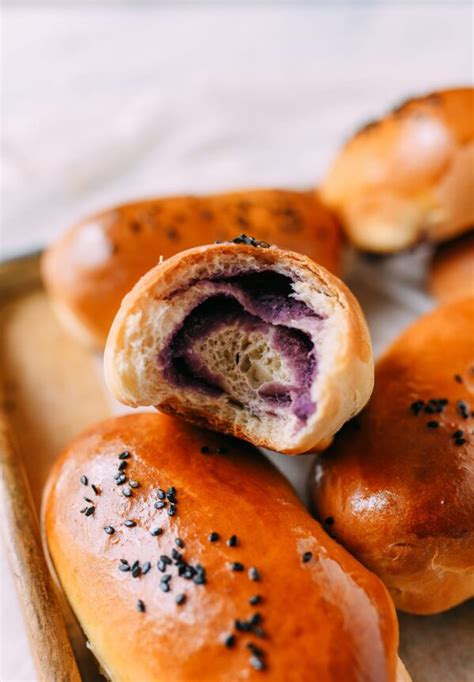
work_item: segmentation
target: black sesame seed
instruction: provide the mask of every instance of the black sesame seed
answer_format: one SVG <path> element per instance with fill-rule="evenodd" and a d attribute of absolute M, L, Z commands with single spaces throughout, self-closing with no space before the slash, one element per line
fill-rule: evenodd
<path fill-rule="evenodd" d="M 156 495 L 159 500 L 164 500 L 165 498 L 165 494 L 164 490 L 160 489 L 159 488 L 156 492 Z"/>
<path fill-rule="evenodd" d="M 257 671 L 263 671 L 265 668 L 265 664 L 263 660 L 257 656 L 252 656 L 250 659 L 250 665 Z"/>
<path fill-rule="evenodd" d="M 104 531 L 108 534 L 110 535 L 114 534 L 115 530 L 112 526 L 106 526 L 105 528 L 104 526 Z"/>
<path fill-rule="evenodd" d="M 140 483 L 135 480 L 130 480 L 129 485 L 131 488 L 135 489 L 140 487 Z"/>
<path fill-rule="evenodd" d="M 166 503 L 162 501 L 157 501 L 156 503 L 155 501 L 154 507 L 159 510 L 160 509 L 164 508 L 166 505 Z"/>
<path fill-rule="evenodd" d="M 145 605 L 144 603 L 140 598 L 137 602 L 136 607 L 139 612 L 145 612 Z"/>
<path fill-rule="evenodd" d="M 170 587 L 168 583 L 166 582 L 160 582 L 160 589 L 164 592 L 166 593 L 170 591 Z"/>
<path fill-rule="evenodd" d="M 87 511 L 88 507 L 83 507 L 80 511 L 81 514 L 85 513 Z"/>
<path fill-rule="evenodd" d="M 175 598 L 175 602 L 177 605 L 181 605 L 185 603 L 186 599 L 186 595 L 183 593 L 179 593 Z"/>
<path fill-rule="evenodd" d="M 182 539 L 178 537 L 175 540 L 176 545 L 181 548 L 184 548 L 184 543 Z"/>
<path fill-rule="evenodd" d="M 233 547 L 237 546 L 238 542 L 238 539 L 236 535 L 234 534 L 226 541 L 227 546 L 232 547 Z"/>
<path fill-rule="evenodd" d="M 122 472 L 127 468 L 128 464 L 128 462 L 124 460 L 122 461 L 121 461 L 118 467 L 118 469 L 121 473 Z"/>
<path fill-rule="evenodd" d="M 312 552 L 308 551 L 302 555 L 302 559 L 303 563 L 308 563 L 312 558 Z"/>
<path fill-rule="evenodd" d="M 242 632 L 247 632 L 251 631 L 251 625 L 247 621 L 239 619 L 236 619 L 234 622 L 235 627 L 237 631 Z"/>
<path fill-rule="evenodd" d="M 147 562 L 144 563 L 142 569 L 142 574 L 145 575 L 150 571 L 151 567 L 151 563 L 147 561 Z"/>
<path fill-rule="evenodd" d="M 139 562 L 137 559 L 132 565 L 132 567 L 131 565 L 132 570 L 137 567 L 139 566 Z"/>
<path fill-rule="evenodd" d="M 439 427 L 439 422 L 433 420 L 427 422 L 426 425 L 428 428 L 435 429 Z"/>
<path fill-rule="evenodd" d="M 162 528 L 158 527 L 156 527 L 150 530 L 150 534 L 153 536 L 157 536 L 161 535 L 163 531 Z"/>
<path fill-rule="evenodd" d="M 464 433 L 464 431 L 460 429 L 458 429 L 453 433 L 453 437 L 456 438 L 463 437 Z"/>
<path fill-rule="evenodd" d="M 167 512 L 168 516 L 172 517 L 173 516 L 176 514 L 176 507 L 172 502 L 167 510 Z"/>
<path fill-rule="evenodd" d="M 220 537 L 218 533 L 216 532 L 211 532 L 208 536 L 208 537 L 209 542 L 214 542 L 218 541 Z"/>
<path fill-rule="evenodd" d="M 171 558 L 177 562 L 181 562 L 182 558 L 182 555 L 174 548 L 172 548 L 171 553 Z"/>
<path fill-rule="evenodd" d="M 210 448 L 207 446 L 203 446 L 200 448 L 200 452 L 203 454 L 208 454 L 210 452 Z"/>
<path fill-rule="evenodd" d="M 84 497 L 83 499 L 90 504 L 94 504 L 93 500 L 87 497 Z"/>
<path fill-rule="evenodd" d="M 257 626 L 252 629 L 253 634 L 261 638 L 265 638 L 266 637 L 266 633 L 265 632 L 260 626 Z"/>
<path fill-rule="evenodd" d="M 331 516 L 324 518 L 324 525 L 327 526 L 332 526 L 334 523 L 334 518 Z"/>
<path fill-rule="evenodd" d="M 418 415 L 421 410 L 422 410 L 424 405 L 424 401 L 420 400 L 416 400 L 418 401 L 413 402 L 410 406 L 411 411 L 416 415 Z"/>
<path fill-rule="evenodd" d="M 265 656 L 265 651 L 263 650 L 255 644 L 251 642 L 250 642 L 246 644 L 247 649 L 253 653 L 257 657 L 261 658 Z"/>
<path fill-rule="evenodd" d="M 258 570 L 254 567 L 251 567 L 248 572 L 248 576 L 250 580 L 255 581 L 260 581 L 260 574 Z"/>
<path fill-rule="evenodd" d="M 160 558 L 160 560 L 164 562 L 165 564 L 170 565 L 172 564 L 172 560 L 166 555 L 161 555 Z"/>
<path fill-rule="evenodd" d="M 140 566 L 139 565 L 135 565 L 133 566 L 132 567 L 132 577 L 134 578 L 138 578 L 141 574 L 142 570 Z"/>
<path fill-rule="evenodd" d="M 166 583 L 170 582 L 171 578 L 172 578 L 171 574 L 166 574 L 162 576 L 161 581 L 161 582 Z"/>
<path fill-rule="evenodd" d="M 96 485 L 92 484 L 91 483 L 91 487 L 96 496 L 100 494 L 100 491 Z"/>
<path fill-rule="evenodd" d="M 160 572 L 164 573 L 166 570 L 166 564 L 161 560 L 159 560 L 157 564 L 157 567 Z"/>
<path fill-rule="evenodd" d="M 125 559 L 120 559 L 120 562 L 123 564 L 128 564 L 129 562 Z"/>
<path fill-rule="evenodd" d="M 224 644 L 227 648 L 231 648 L 235 646 L 236 640 L 235 636 L 232 634 L 230 634 L 226 636 L 224 640 Z"/>
<path fill-rule="evenodd" d="M 129 451 L 124 451 L 118 455 L 118 459 L 123 460 L 130 458 L 130 456 L 131 456 Z"/>
<path fill-rule="evenodd" d="M 454 376 L 454 380 L 458 383 L 463 383 L 463 379 L 461 375 L 459 374 L 455 374 Z"/>
<path fill-rule="evenodd" d="M 248 600 L 250 605 L 257 605 L 261 603 L 262 602 L 262 598 L 261 595 L 254 595 Z"/>
<path fill-rule="evenodd" d="M 88 480 L 87 476 L 83 474 L 82 476 L 81 474 L 80 480 L 81 484 L 85 485 L 86 487 L 88 484 Z"/>
<path fill-rule="evenodd" d="M 175 495 L 176 493 L 176 488 L 173 486 L 170 486 L 166 492 L 167 495 Z"/>
<path fill-rule="evenodd" d="M 125 497 L 131 497 L 132 495 L 132 490 L 129 488 L 125 488 L 122 492 Z"/>
<path fill-rule="evenodd" d="M 121 473 L 114 477 L 114 481 L 115 480 L 117 485 L 121 485 L 125 483 L 127 480 L 127 478 L 125 474 Z"/>
<path fill-rule="evenodd" d="M 459 400 L 456 404 L 457 409 L 460 415 L 465 419 L 469 418 L 469 410 L 468 406 L 465 401 Z"/>
<path fill-rule="evenodd" d="M 244 570 L 245 567 L 244 566 L 241 562 L 232 562 L 230 565 L 232 571 L 240 572 Z"/>
<path fill-rule="evenodd" d="M 119 570 L 123 572 L 127 572 L 131 570 L 131 568 L 129 564 L 127 563 L 123 563 L 119 565 Z"/>
<path fill-rule="evenodd" d="M 124 522 L 124 525 L 131 528 L 136 526 L 137 525 L 135 521 L 130 519 L 126 519 Z"/>
<path fill-rule="evenodd" d="M 193 582 L 197 585 L 202 585 L 206 584 L 207 581 L 205 575 L 200 573 L 196 573 L 192 578 Z"/>
<path fill-rule="evenodd" d="M 466 439 L 462 437 L 455 439 L 455 444 L 459 446 L 460 446 L 466 443 Z"/>
<path fill-rule="evenodd" d="M 95 513 L 95 507 L 93 506 L 89 506 L 85 511 L 85 516 L 87 516 L 87 517 Z"/>

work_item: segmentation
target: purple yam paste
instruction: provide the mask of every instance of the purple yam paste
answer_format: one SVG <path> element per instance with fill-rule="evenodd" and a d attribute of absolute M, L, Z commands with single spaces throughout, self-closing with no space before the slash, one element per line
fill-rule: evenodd
<path fill-rule="evenodd" d="M 301 422 L 306 422 L 316 408 L 310 397 L 310 391 L 317 369 L 314 344 L 310 336 L 301 330 L 291 328 L 291 321 L 306 318 L 321 318 L 304 303 L 291 297 L 293 291 L 291 278 L 272 271 L 256 271 L 229 276 L 214 278 L 206 282 L 215 286 L 215 292 L 209 295 L 190 312 L 173 334 L 168 345 L 160 355 L 159 360 L 165 379 L 176 386 L 193 388 L 215 396 L 221 395 L 224 391 L 221 376 L 211 370 L 193 350 L 196 341 L 231 325 L 237 325 L 249 332 L 255 330 L 265 335 L 273 328 L 273 346 L 285 359 L 292 370 L 293 380 L 290 385 L 277 382 L 265 383 L 258 391 L 258 396 L 268 404 L 269 414 L 274 407 L 288 407 Z M 229 396 L 237 402 L 235 396 Z"/>

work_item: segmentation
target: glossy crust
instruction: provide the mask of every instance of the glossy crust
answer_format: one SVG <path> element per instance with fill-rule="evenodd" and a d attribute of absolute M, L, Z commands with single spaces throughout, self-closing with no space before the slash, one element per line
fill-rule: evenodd
<path fill-rule="evenodd" d="M 397 340 L 377 364 L 375 389 L 369 404 L 354 423 L 349 423 L 317 464 L 312 476 L 313 500 L 319 516 L 333 535 L 365 565 L 379 575 L 389 589 L 398 608 L 414 613 L 429 614 L 449 609 L 474 595 L 474 443 L 472 411 L 474 407 L 474 298 L 447 304 L 416 322 Z M 428 405 L 430 399 L 444 399 L 450 401 L 436 413 L 436 404 Z"/>
<path fill-rule="evenodd" d="M 315 192 L 302 192 L 278 190 L 251 190 L 202 197 L 184 196 L 146 200 L 116 207 L 91 216 L 72 228 L 46 251 L 42 264 L 43 279 L 62 321 L 75 336 L 86 343 L 99 346 L 104 344 L 112 322 L 123 297 L 143 275 L 157 263 L 162 256 L 165 260 L 179 251 L 218 240 L 229 240 L 242 233 L 304 253 L 333 272 L 339 272 L 341 252 L 341 234 L 334 215 L 322 203 Z"/>
<path fill-rule="evenodd" d="M 440 246 L 436 250 L 430 266 L 428 277 L 428 288 L 432 295 L 442 302 L 464 297 L 468 295 L 474 296 L 474 229 L 467 234 Z"/>
<path fill-rule="evenodd" d="M 108 420 L 88 430 L 69 446 L 54 467 L 44 498 L 43 519 L 50 555 L 64 590 L 100 662 L 113 682 L 153 682 L 160 680 L 223 682 L 264 679 L 288 682 L 305 680 L 382 682 L 396 679 L 398 631 L 395 610 L 383 584 L 326 535 L 299 501 L 287 482 L 257 450 L 240 442 L 200 430 L 165 415 L 139 414 Z M 174 565 L 165 570 L 172 575 L 169 593 L 159 589 L 163 574 L 156 568 L 160 555 L 170 555 L 174 548 L 191 564 L 202 564 L 207 572 L 205 586 L 178 576 Z M 140 483 L 128 499 L 113 479 L 123 451 L 130 451 L 126 474 Z M 176 487 L 176 517 L 154 508 L 157 487 L 166 488 Z M 246 619 L 259 612 L 265 636 L 235 630 L 234 619 Z M 151 562 L 151 571 L 134 579 L 130 572 L 119 571 L 120 560 Z M 249 662 L 248 641 L 264 649 L 265 672 L 254 670 Z M 85 506 L 84 495 L 93 499 L 95 513 L 87 517 L 79 511 Z M 234 631 L 236 646 L 227 649 L 222 640 Z M 250 581 L 247 571 L 251 566 L 258 568 L 260 581 Z M 247 600 L 256 593 L 263 597 L 261 603 L 252 607 Z M 243 572 L 229 570 L 231 562 L 243 562 Z M 154 527 L 163 527 L 163 535 L 153 538 L 149 531 Z M 225 541 L 236 533 L 238 545 L 229 548 Z M 178 606 L 174 600 L 179 593 L 186 594 L 186 602 Z M 124 527 L 124 519 L 136 520 L 136 528 Z M 214 531 L 221 537 L 211 544 L 207 536 Z M 145 613 L 136 611 L 139 598 L 144 602 Z M 109 524 L 116 529 L 111 536 L 103 531 Z M 306 564 L 301 558 L 306 551 L 313 554 Z M 182 550 L 174 544 L 177 536 L 184 542 Z M 97 497 L 91 488 L 92 482 L 101 490 Z M 209 448 L 210 454 L 201 454 L 202 447 Z M 225 448 L 225 454 L 216 454 L 217 448 Z M 87 475 L 87 487 L 79 481 Z"/>
<path fill-rule="evenodd" d="M 110 390 L 119 401 L 131 406 L 154 405 L 163 411 L 181 416 L 196 424 L 248 440 L 256 445 L 287 454 L 297 454 L 327 447 L 334 433 L 366 404 L 373 387 L 373 362 L 369 332 L 362 312 L 354 296 L 342 282 L 305 256 L 275 248 L 259 248 L 241 244 L 227 243 L 194 248 L 176 255 L 148 272 L 124 299 L 110 331 L 104 355 L 105 377 Z M 302 292 L 336 327 L 321 347 L 321 363 L 312 390 L 312 397 L 317 403 L 317 409 L 309 418 L 306 426 L 297 435 L 285 430 L 281 433 L 267 427 L 262 418 L 260 431 L 243 423 L 238 416 L 238 409 L 229 403 L 218 414 L 215 399 L 208 400 L 202 394 L 192 407 L 187 399 L 177 388 L 171 396 L 161 399 L 163 382 L 160 378 L 154 353 L 147 365 L 144 352 L 156 348 L 157 324 L 161 338 L 172 333 L 180 312 L 180 298 L 173 298 L 172 313 L 166 312 L 169 296 L 177 290 L 188 292 L 195 281 L 230 270 L 234 265 L 247 269 L 276 269 L 287 274 L 296 274 L 302 283 Z M 316 384 L 318 392 L 313 396 Z"/>
<path fill-rule="evenodd" d="M 383 118 L 368 124 L 352 137 L 342 150 L 331 168 L 322 188 L 322 196 L 339 214 L 349 239 L 360 249 L 382 253 L 396 252 L 411 246 L 423 238 L 435 241 L 444 241 L 468 229 L 474 223 L 474 194 L 472 190 L 474 157 L 474 91 L 471 87 L 436 92 L 406 102 Z"/>

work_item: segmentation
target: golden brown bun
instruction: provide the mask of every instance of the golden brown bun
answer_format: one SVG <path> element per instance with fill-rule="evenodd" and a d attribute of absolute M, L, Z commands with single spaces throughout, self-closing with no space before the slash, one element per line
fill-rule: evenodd
<path fill-rule="evenodd" d="M 398 608 L 414 613 L 429 614 L 449 609 L 474 595 L 474 443 L 472 411 L 474 407 L 474 298 L 451 303 L 420 319 L 404 332 L 377 364 L 375 389 L 367 408 L 337 436 L 333 446 L 317 463 L 312 477 L 313 499 L 319 517 L 334 536 L 365 565 L 379 575 L 389 589 Z M 441 400 L 448 404 L 428 402 Z"/>
<path fill-rule="evenodd" d="M 202 197 L 185 196 L 147 200 L 120 206 L 89 217 L 64 234 L 45 254 L 42 265 L 43 279 L 62 321 L 77 338 L 89 344 L 103 346 L 112 322 L 123 297 L 143 275 L 157 263 L 161 256 L 165 259 L 184 249 L 220 240 L 229 240 L 243 232 L 262 240 L 304 253 L 333 272 L 339 272 L 341 252 L 341 234 L 334 215 L 321 202 L 315 193 L 277 190 L 252 190 Z"/>
<path fill-rule="evenodd" d="M 243 438 L 256 445 L 288 454 L 296 454 L 326 447 L 338 429 L 367 403 L 373 387 L 373 364 L 369 332 L 362 312 L 355 298 L 342 282 L 305 256 L 280 249 L 232 243 L 198 247 L 178 254 L 157 266 L 144 276 L 124 299 L 109 334 L 104 359 L 106 380 L 111 391 L 118 400 L 130 406 L 154 405 L 163 411 L 181 416 L 199 425 Z M 282 336 L 297 345 L 301 356 L 287 356 L 279 340 Z M 228 305 L 238 304 L 244 317 L 227 323 Z M 236 279 L 250 276 L 260 283 L 249 290 L 242 288 Z M 274 303 L 272 298 L 283 280 L 288 291 Z M 245 329 L 249 319 L 265 329 Z M 195 343 L 193 333 L 198 323 L 200 337 Z M 268 396 L 276 387 L 279 395 L 275 400 Z M 309 374 L 300 379 L 301 369 L 306 367 Z M 187 347 L 177 349 L 177 338 Z M 267 274 L 272 278 L 267 288 Z"/>
<path fill-rule="evenodd" d="M 266 669 L 263 679 L 285 682 L 393 681 L 396 677 L 398 632 L 394 607 L 383 584 L 326 535 L 318 523 L 311 518 L 286 481 L 255 448 L 191 426 L 165 415 L 140 414 L 111 419 L 87 430 L 70 445 L 54 467 L 44 499 L 43 518 L 49 550 L 56 573 L 99 661 L 114 682 L 154 682 L 164 680 L 219 682 L 262 679 L 262 672 L 253 670 L 247 645 L 250 641 L 262 649 Z M 170 556 L 173 551 L 181 553 L 184 561 L 205 567 L 206 585 L 179 577 L 175 562 L 165 569 L 171 576 L 169 593 L 160 588 L 163 575 L 156 567 L 161 555 Z M 122 494 L 129 482 L 119 487 L 114 480 L 120 460 L 118 454 L 130 451 L 126 476 L 140 483 L 129 499 Z M 154 508 L 158 488 L 166 489 L 176 487 L 176 516 Z M 135 578 L 119 569 L 122 559 L 130 563 L 151 561 L 150 571 Z M 234 625 L 235 619 L 247 620 L 256 613 L 262 614 L 258 627 L 265 631 L 239 632 Z M 224 646 L 223 639 L 233 633 L 237 642 L 231 649 Z M 254 566 L 261 579 L 253 582 L 247 573 Z M 162 535 L 154 538 L 149 531 L 157 526 L 163 529 Z M 252 606 L 248 600 L 254 595 L 261 595 L 261 603 Z M 230 570 L 231 562 L 243 563 L 243 571 Z M 230 548 L 226 541 L 235 533 L 238 544 Z M 177 606 L 176 595 L 185 594 L 186 602 Z M 80 514 L 80 509 L 94 507 L 93 515 Z M 208 536 L 215 531 L 220 539 L 210 543 Z M 136 521 L 136 527 L 125 527 L 125 519 Z M 108 525 L 116 529 L 112 536 L 103 531 Z M 145 612 L 137 611 L 137 600 L 142 600 Z M 176 546 L 176 538 L 181 538 L 184 548 Z M 91 483 L 101 492 L 95 496 Z"/>
<path fill-rule="evenodd" d="M 428 287 L 432 295 L 442 302 L 468 296 L 474 296 L 474 230 L 467 234 L 438 247 L 432 260 L 428 276 Z"/>
<path fill-rule="evenodd" d="M 383 253 L 391 253 L 410 247 L 424 237 L 434 241 L 446 240 L 468 229 L 474 222 L 473 168 L 474 164 L 474 91 L 471 87 L 436 92 L 408 101 L 381 119 L 365 126 L 346 144 L 335 161 L 322 187 L 322 197 L 338 212 L 349 239 L 361 250 Z"/>

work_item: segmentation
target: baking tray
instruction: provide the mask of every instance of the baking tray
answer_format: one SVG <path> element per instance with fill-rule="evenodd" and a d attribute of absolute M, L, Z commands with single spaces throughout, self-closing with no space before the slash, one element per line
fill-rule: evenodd
<path fill-rule="evenodd" d="M 108 417 L 113 412 L 112 403 L 106 396 L 98 368 L 97 357 L 85 350 L 66 334 L 57 323 L 41 284 L 39 273 L 39 253 L 0 264 L 1 383 L 0 450 L 2 473 L 3 526 L 7 548 L 22 605 L 39 679 L 45 682 L 93 682 L 103 680 L 79 627 L 49 572 L 41 541 L 38 519 L 42 490 L 52 462 L 68 441 L 90 423 Z M 427 617 L 400 614 L 400 655 L 415 682 L 472 682 L 474 676 L 474 600 L 444 614 Z M 271 457 L 295 480 L 302 477 L 310 462 L 309 458 Z"/>

